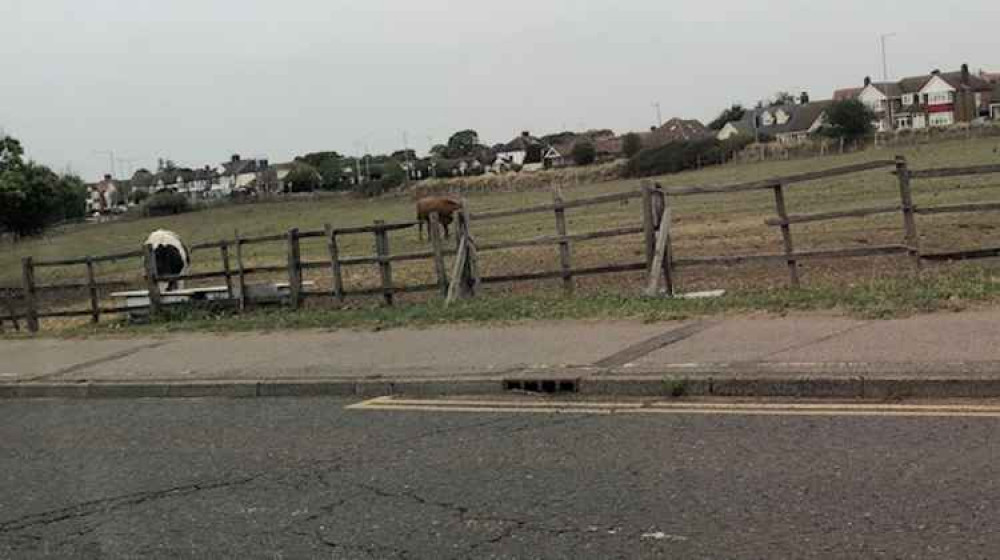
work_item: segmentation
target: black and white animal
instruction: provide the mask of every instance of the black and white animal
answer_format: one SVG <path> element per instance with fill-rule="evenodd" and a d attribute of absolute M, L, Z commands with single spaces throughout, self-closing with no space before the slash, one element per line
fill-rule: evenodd
<path fill-rule="evenodd" d="M 190 266 L 190 252 L 177 234 L 171 231 L 161 229 L 153 232 L 147 237 L 144 245 L 152 246 L 155 268 L 157 276 L 171 276 L 185 274 Z M 183 281 L 159 282 L 160 291 L 169 291 L 177 289 L 183 289 Z"/>

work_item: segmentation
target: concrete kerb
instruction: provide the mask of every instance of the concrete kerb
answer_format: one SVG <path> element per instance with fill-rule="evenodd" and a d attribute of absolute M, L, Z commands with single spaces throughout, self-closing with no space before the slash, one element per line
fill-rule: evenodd
<path fill-rule="evenodd" d="M 643 375 L 639 376 L 595 376 L 576 379 L 577 394 L 583 396 L 674 398 L 693 397 L 781 397 L 884 400 L 900 398 L 1000 398 L 1000 378 L 975 377 L 875 378 L 847 378 L 798 376 L 742 377 L 729 376 L 695 377 Z M 441 396 L 520 394 L 506 389 L 503 377 L 483 378 L 324 380 L 273 380 L 141 382 L 25 383 L 0 383 L 0 399 L 24 399 L 47 398 L 70 399 L 154 398 L 206 398 L 314 397 L 329 396 L 368 398 L 390 395 L 422 397 Z M 512 378 L 525 379 L 522 374 Z"/>

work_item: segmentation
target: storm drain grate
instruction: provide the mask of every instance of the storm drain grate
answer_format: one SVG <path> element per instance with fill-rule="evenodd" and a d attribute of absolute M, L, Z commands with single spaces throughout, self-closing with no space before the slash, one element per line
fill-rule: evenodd
<path fill-rule="evenodd" d="M 521 391 L 535 393 L 544 393 L 548 394 L 563 393 L 574 393 L 578 392 L 578 380 L 572 380 L 562 379 L 558 380 L 548 379 L 533 379 L 529 380 L 504 380 L 504 390 L 509 391 Z"/>

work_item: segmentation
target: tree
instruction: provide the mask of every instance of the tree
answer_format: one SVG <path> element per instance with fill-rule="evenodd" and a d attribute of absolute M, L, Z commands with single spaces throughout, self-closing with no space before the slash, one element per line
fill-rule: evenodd
<path fill-rule="evenodd" d="M 284 178 L 285 192 L 311 192 L 317 190 L 323 183 L 323 178 L 317 170 L 312 166 L 303 162 L 297 162 L 294 166 Z"/>
<path fill-rule="evenodd" d="M 775 93 L 769 105 L 772 107 L 787 105 L 793 105 L 796 101 L 796 97 L 788 92 L 784 91 L 780 91 Z"/>
<path fill-rule="evenodd" d="M 832 103 L 826 112 L 826 122 L 821 133 L 831 137 L 852 140 L 866 136 L 874 132 L 873 122 L 876 117 L 873 111 L 858 99 L 850 99 Z"/>
<path fill-rule="evenodd" d="M 9 136 L 0 136 L 0 173 L 12 168 L 20 168 L 23 164 L 23 148 L 18 140 Z"/>
<path fill-rule="evenodd" d="M 709 123 L 708 128 L 714 130 L 721 130 L 728 122 L 737 122 L 743 119 L 746 113 L 745 109 L 739 104 L 733 104 L 732 106 L 722 111 L 717 118 Z"/>
<path fill-rule="evenodd" d="M 394 152 L 390 155 L 390 158 L 398 162 L 416 161 L 416 152 L 412 149 L 406 149 L 404 150 L 398 150 Z"/>
<path fill-rule="evenodd" d="M 476 148 L 479 147 L 479 138 L 476 130 L 467 129 L 455 133 L 449 138 L 447 146 L 447 157 L 456 158 L 471 155 Z"/>
<path fill-rule="evenodd" d="M 309 153 L 303 156 L 296 157 L 295 160 L 307 164 L 315 169 L 321 175 L 321 181 L 320 188 L 327 190 L 335 190 L 343 187 L 342 180 L 345 161 L 343 157 L 338 153 L 334 151 L 325 151 Z"/>
<path fill-rule="evenodd" d="M 630 132 L 623 137 L 622 152 L 626 157 L 630 158 L 642 150 L 642 140 L 638 133 Z"/>
<path fill-rule="evenodd" d="M 593 143 L 589 141 L 580 141 L 575 143 L 571 151 L 571 156 L 574 162 L 578 165 L 587 165 L 593 163 L 596 158 L 596 149 Z"/>
<path fill-rule="evenodd" d="M 0 174 L 0 227 L 21 236 L 34 235 L 42 232 L 47 227 L 64 219 L 80 217 L 84 214 L 86 189 L 82 181 L 78 177 L 67 176 L 61 177 L 47 167 L 29 162 L 9 167 Z"/>

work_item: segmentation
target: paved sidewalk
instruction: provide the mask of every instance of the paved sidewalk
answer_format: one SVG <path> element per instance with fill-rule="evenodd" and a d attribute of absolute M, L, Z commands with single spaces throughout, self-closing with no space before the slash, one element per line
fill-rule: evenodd
<path fill-rule="evenodd" d="M 1000 388 L 1000 310 L 954 314 L 939 314 L 887 321 L 863 321 L 836 317 L 810 316 L 717 319 L 649 324 L 634 322 L 545 322 L 501 327 L 457 326 L 375 332 L 345 331 L 296 331 L 215 335 L 194 334 L 115 339 L 0 339 L 0 387 L 28 386 L 98 384 L 235 384 L 288 383 L 359 382 L 392 382 L 396 385 L 479 380 L 499 390 L 504 379 L 570 378 L 594 381 L 591 385 L 655 380 L 661 386 L 665 378 L 705 382 L 709 393 L 723 381 L 779 381 L 793 384 L 810 379 L 846 386 L 853 382 L 878 380 L 967 381 Z M 850 386 L 847 393 L 866 389 Z"/>

